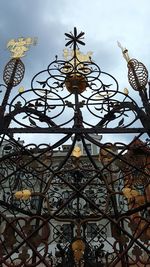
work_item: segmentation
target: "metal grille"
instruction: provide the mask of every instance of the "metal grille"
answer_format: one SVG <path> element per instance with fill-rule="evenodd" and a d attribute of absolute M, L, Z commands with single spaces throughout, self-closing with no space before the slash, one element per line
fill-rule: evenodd
<path fill-rule="evenodd" d="M 12 65 L 10 81 L 4 83 L 5 93 L 1 104 L 0 123 L 1 145 L 0 152 L 1 156 L 0 161 L 0 260 L 1 266 L 21 266 L 86 267 L 95 266 L 126 267 L 131 266 L 146 267 L 150 266 L 150 148 L 149 144 L 150 128 L 150 115 L 148 77 L 148 73 L 144 65 L 136 60 L 131 59 L 128 63 L 130 84 L 136 91 L 136 97 L 132 98 L 132 87 L 130 92 L 126 88 L 123 92 L 119 90 L 118 82 L 113 76 L 101 70 L 97 64 L 93 62 L 90 56 L 81 54 L 78 46 L 86 44 L 82 40 L 84 33 L 78 33 L 75 27 L 74 32 L 66 35 L 67 39 L 66 46 L 71 46 L 71 51 L 65 60 L 59 60 L 58 56 L 45 70 L 39 72 L 31 81 L 31 88 L 21 91 L 12 98 L 12 87 L 17 85 L 20 81 L 15 82 L 20 60 L 15 60 L 16 66 Z M 34 141 L 30 142 L 31 133 Z M 16 137 L 19 132 L 20 138 Z"/>

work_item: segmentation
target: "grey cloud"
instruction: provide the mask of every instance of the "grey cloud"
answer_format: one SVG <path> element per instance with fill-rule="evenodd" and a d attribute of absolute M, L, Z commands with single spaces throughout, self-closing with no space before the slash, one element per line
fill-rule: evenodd
<path fill-rule="evenodd" d="M 51 3 L 48 1 L 44 1 L 45 5 L 42 1 L 36 0 L 38 1 L 21 1 L 17 0 L 11 1 L 6 0 L 1 2 L 0 9 L 0 39 L 1 53 L 3 53 L 3 57 L 1 61 L 1 66 L 5 64 L 9 58 L 9 52 L 5 50 L 8 39 L 17 38 L 22 36 L 26 37 L 27 36 L 34 36 L 38 37 L 38 44 L 36 48 L 32 48 L 28 54 L 23 60 L 29 67 L 31 74 L 31 65 L 32 67 L 32 71 L 34 74 L 34 68 L 37 72 L 37 68 L 33 66 L 45 65 L 45 63 L 48 63 L 48 58 L 54 54 L 54 56 L 56 52 L 62 44 L 60 36 L 63 31 L 62 28 L 64 27 L 59 16 L 61 10 L 59 5 L 57 1 Z M 32 63 L 30 62 L 32 57 Z"/>
<path fill-rule="evenodd" d="M 26 69 L 25 77 L 21 85 L 28 88 L 33 75 L 45 68 L 54 58 L 56 54 L 62 57 L 62 51 L 65 45 L 65 41 L 64 32 L 72 31 L 73 27 L 77 26 L 79 30 L 85 31 L 85 37 L 86 47 L 81 48 L 82 52 L 93 51 L 93 59 L 100 67 L 104 71 L 108 72 L 116 77 L 119 82 L 121 88 L 128 86 L 127 75 L 127 69 L 126 64 L 116 43 L 117 39 L 129 48 L 131 55 L 139 59 L 143 58 L 141 61 L 149 68 L 149 52 L 150 38 L 148 34 L 149 20 L 149 10 L 150 4 L 149 0 L 145 0 L 144 5 L 142 0 L 128 0 L 125 2 L 118 0 L 114 0 L 112 4 L 109 0 L 104 1 L 98 0 L 93 1 L 89 0 L 83 1 L 78 0 L 74 1 L 62 0 L 0 0 L 0 65 L 1 83 L 3 68 L 10 58 L 10 53 L 6 49 L 6 43 L 9 39 L 23 36 L 38 37 L 38 42 L 36 47 L 31 47 L 26 56 L 22 59 L 25 65 Z M 13 95 L 18 91 L 15 88 Z"/>

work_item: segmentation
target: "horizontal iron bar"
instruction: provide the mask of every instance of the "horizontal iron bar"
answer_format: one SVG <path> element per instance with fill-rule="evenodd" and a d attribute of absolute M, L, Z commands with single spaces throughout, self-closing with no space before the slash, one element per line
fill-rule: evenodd
<path fill-rule="evenodd" d="M 100 133 L 98 134 L 105 133 L 109 133 L 107 134 L 115 133 L 117 134 L 118 133 L 122 134 L 127 133 L 145 133 L 149 130 L 148 129 L 142 128 L 97 128 L 61 128 L 57 127 L 47 128 L 41 128 L 35 127 L 37 128 L 14 128 L 0 129 L 0 134 L 19 133 L 50 133 L 67 134 L 80 133 L 78 134 L 85 133 L 89 134 L 92 133 Z"/>

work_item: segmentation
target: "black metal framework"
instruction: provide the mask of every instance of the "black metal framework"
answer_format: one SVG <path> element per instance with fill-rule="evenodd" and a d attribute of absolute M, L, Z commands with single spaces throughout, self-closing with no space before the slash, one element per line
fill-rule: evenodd
<path fill-rule="evenodd" d="M 71 56 L 64 60 L 59 60 L 57 56 L 53 62 L 48 65 L 47 69 L 41 71 L 33 77 L 30 89 L 12 95 L 13 88 L 19 85 L 23 78 L 25 69 L 24 65 L 20 58 L 14 58 L 9 61 L 4 70 L 4 80 L 5 84 L 1 84 L 4 93 L 0 109 L 1 156 L 0 161 L 0 218 L 1 222 L 0 231 L 0 260 L 1 266 L 53 266 L 57 267 L 108 266 L 114 267 L 143 266 L 150 266 L 150 150 L 149 146 L 150 126 L 150 111 L 148 79 L 148 72 L 143 64 L 134 59 L 128 59 L 128 72 L 129 82 L 132 88 L 128 90 L 120 91 L 117 80 L 111 75 L 101 70 L 97 64 L 90 57 L 82 55 L 78 46 L 86 44 L 83 42 L 84 32 L 78 33 L 75 27 L 73 33 L 66 33 L 67 41 L 66 45 L 72 48 Z M 16 137 L 16 133 L 23 134 L 33 134 L 35 142 L 30 144 L 26 138 L 26 144 Z M 110 135 L 110 142 L 105 142 L 105 135 Z M 98 152 L 92 153 L 92 147 L 98 148 Z M 47 142 L 41 141 L 45 133 Z M 123 53 L 126 58 L 128 50 L 124 49 Z M 61 147 L 69 143 L 65 151 Z M 97 139 L 102 135 L 102 140 Z M 134 91 L 134 99 L 131 95 Z"/>

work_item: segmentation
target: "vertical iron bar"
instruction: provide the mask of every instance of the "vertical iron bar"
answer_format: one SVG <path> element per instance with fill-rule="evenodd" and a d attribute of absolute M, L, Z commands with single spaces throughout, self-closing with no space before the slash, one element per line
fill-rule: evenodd
<path fill-rule="evenodd" d="M 6 92 L 2 103 L 3 112 L 5 112 L 6 106 L 8 102 L 9 97 L 11 90 L 13 87 L 13 83 L 15 75 L 19 61 L 19 58 L 16 58 L 15 64 L 11 75 L 10 80 L 8 84 Z"/>

